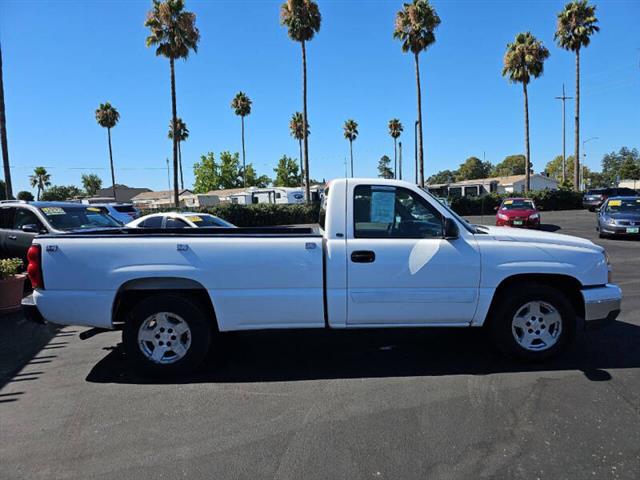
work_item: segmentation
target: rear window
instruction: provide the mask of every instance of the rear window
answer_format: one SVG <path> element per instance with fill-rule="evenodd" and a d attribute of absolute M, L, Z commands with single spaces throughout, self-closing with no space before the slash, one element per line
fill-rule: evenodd
<path fill-rule="evenodd" d="M 49 222 L 55 229 L 64 231 L 108 227 L 121 227 L 121 223 L 109 215 L 106 208 L 89 206 L 85 207 L 73 206 L 52 206 L 38 208 L 46 217 Z"/>
<path fill-rule="evenodd" d="M 136 211 L 134 207 L 130 205 L 119 205 L 117 206 L 113 206 L 113 208 L 117 211 L 121 213 L 136 213 Z"/>
<path fill-rule="evenodd" d="M 200 227 L 219 227 L 232 228 L 236 226 L 219 218 L 212 215 L 190 215 L 186 217 L 197 226 Z"/>
<path fill-rule="evenodd" d="M 603 189 L 592 189 L 594 190 L 589 190 L 587 193 L 587 195 L 599 195 L 603 194 L 605 190 Z"/>

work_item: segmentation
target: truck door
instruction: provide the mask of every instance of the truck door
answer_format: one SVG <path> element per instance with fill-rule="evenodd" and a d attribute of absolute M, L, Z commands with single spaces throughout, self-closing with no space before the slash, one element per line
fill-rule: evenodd
<path fill-rule="evenodd" d="M 347 284 L 347 325 L 352 326 L 378 325 L 465 324 L 472 320 L 477 302 L 480 277 L 480 255 L 472 235 L 465 231 L 456 239 L 443 239 L 443 215 L 419 193 L 408 188 L 384 185 L 353 185 L 348 189 L 347 230 L 348 234 L 347 247 L 348 277 Z"/>

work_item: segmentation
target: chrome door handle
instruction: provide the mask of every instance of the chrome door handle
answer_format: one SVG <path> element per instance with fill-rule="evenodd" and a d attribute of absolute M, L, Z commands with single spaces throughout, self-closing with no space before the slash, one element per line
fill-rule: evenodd
<path fill-rule="evenodd" d="M 17 240 L 17 236 L 13 235 L 9 235 L 7 238 L 10 240 Z"/>

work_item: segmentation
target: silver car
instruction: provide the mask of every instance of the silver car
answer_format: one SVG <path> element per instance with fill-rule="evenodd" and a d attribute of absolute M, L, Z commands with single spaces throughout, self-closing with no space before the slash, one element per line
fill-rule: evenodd
<path fill-rule="evenodd" d="M 640 196 L 626 196 L 624 197 L 615 197 L 607 199 L 598 210 L 598 223 L 597 228 L 600 238 L 615 236 L 640 235 Z"/>

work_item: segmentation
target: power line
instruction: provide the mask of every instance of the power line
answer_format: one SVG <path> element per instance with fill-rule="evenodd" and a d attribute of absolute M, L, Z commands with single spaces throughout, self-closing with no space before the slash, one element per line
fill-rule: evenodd
<path fill-rule="evenodd" d="M 565 86 L 563 82 L 562 97 L 554 97 L 562 101 L 562 178 L 563 184 L 566 180 L 566 151 L 565 118 L 565 101 L 574 97 L 567 97 L 565 94 Z"/>

